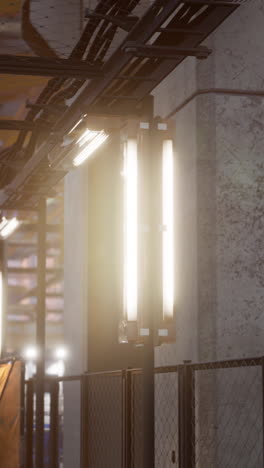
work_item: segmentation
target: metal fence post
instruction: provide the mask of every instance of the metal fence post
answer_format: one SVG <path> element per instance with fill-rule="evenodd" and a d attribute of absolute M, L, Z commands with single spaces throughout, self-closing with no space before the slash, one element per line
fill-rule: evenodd
<path fill-rule="evenodd" d="M 26 443 L 25 464 L 26 468 L 33 468 L 33 409 L 34 387 L 34 383 L 32 379 L 27 381 L 26 394 L 26 412 L 25 416 L 26 424 Z"/>
<path fill-rule="evenodd" d="M 59 429 L 59 381 L 55 380 L 50 383 L 50 396 L 51 400 L 50 413 L 50 468 L 58 468 L 58 455 L 59 457 L 58 449 L 59 437 L 58 439 Z"/>
<path fill-rule="evenodd" d="M 123 401 L 122 405 L 123 411 L 122 437 L 122 442 L 123 446 L 122 453 L 122 468 L 132 468 L 132 458 L 131 460 L 132 452 L 132 446 L 131 448 L 132 440 L 132 417 L 131 413 L 132 405 L 132 378 L 130 370 L 122 370 L 122 397 Z"/>
<path fill-rule="evenodd" d="M 143 371 L 142 377 L 143 383 L 143 458 L 144 468 L 155 468 L 155 423 L 154 392 L 154 349 L 152 333 L 152 329 L 150 329 L 150 334 L 149 340 L 146 340 L 144 344 Z"/>
<path fill-rule="evenodd" d="M 36 464 L 38 468 L 44 468 L 44 404 L 45 382 L 45 350 L 46 328 L 46 214 L 46 201 L 44 198 L 40 203 L 39 208 L 38 231 L 38 253 L 37 257 L 38 265 L 37 287 L 38 291 L 37 296 L 37 313 L 36 336 L 36 343 L 39 355 L 38 355 L 36 375 Z"/>
<path fill-rule="evenodd" d="M 81 468 L 88 468 L 88 453 L 87 449 L 88 441 L 88 388 L 89 376 L 84 374 L 81 377 L 80 385 L 81 383 L 81 434 L 80 441 L 81 445 L 80 450 Z"/>
<path fill-rule="evenodd" d="M 194 394 L 193 369 L 190 365 L 181 365 L 179 368 L 178 376 L 179 382 L 179 468 L 191 468 L 195 466 L 195 438 L 194 415 L 194 408 L 193 404 Z"/>

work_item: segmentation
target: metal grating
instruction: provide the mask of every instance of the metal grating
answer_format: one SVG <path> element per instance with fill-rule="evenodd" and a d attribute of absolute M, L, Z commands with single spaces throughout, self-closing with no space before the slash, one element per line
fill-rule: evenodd
<path fill-rule="evenodd" d="M 218 369 L 208 365 L 204 369 L 193 372 L 194 397 L 193 404 L 195 431 L 195 441 L 193 467 L 201 468 L 211 468 L 215 467 L 228 468 L 246 468 L 250 467 L 259 468 L 263 466 L 263 419 L 262 382 L 262 366 L 254 366 Z"/>
<path fill-rule="evenodd" d="M 155 374 L 155 468 L 170 468 L 173 464 L 177 468 L 179 467 L 179 449 L 178 442 L 179 436 L 178 417 L 178 372 L 164 372 Z"/>
<path fill-rule="evenodd" d="M 87 386 L 87 415 L 88 429 L 87 440 L 83 442 L 87 445 L 87 460 L 88 466 L 95 468 L 122 468 L 122 373 L 117 374 L 99 375 L 92 375 L 88 377 Z"/>

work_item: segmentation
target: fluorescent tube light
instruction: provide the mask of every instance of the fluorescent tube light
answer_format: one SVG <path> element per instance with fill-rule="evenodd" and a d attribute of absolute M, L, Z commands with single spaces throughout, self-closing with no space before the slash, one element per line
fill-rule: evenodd
<path fill-rule="evenodd" d="M 125 143 L 124 160 L 124 244 L 124 306 L 126 319 L 129 321 L 137 321 L 138 292 L 138 172 L 137 149 L 137 143 L 136 139 L 130 139 Z"/>
<path fill-rule="evenodd" d="M 76 167 L 80 165 L 89 158 L 89 156 L 93 153 L 107 140 L 109 136 L 103 131 L 95 131 L 87 129 L 83 134 L 77 141 L 80 148 L 84 147 L 83 148 L 78 155 L 74 158 L 73 163 Z"/>
<path fill-rule="evenodd" d="M 16 230 L 20 223 L 19 222 L 16 217 L 9 220 L 8 220 L 5 218 L 3 218 L 0 224 L 0 235 L 2 239 L 6 239 L 7 238 Z"/>
<path fill-rule="evenodd" d="M 172 140 L 164 140 L 163 144 L 162 165 L 162 222 L 163 226 L 162 247 L 162 272 L 163 294 L 163 319 L 173 318 L 174 304 L 174 179 L 173 172 L 174 168 L 173 159 L 173 144 Z"/>

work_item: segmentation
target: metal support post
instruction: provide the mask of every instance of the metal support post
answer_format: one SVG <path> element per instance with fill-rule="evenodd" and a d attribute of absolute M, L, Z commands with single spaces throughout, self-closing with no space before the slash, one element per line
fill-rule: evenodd
<path fill-rule="evenodd" d="M 154 468 L 155 464 L 154 451 L 154 429 L 155 425 L 154 408 L 154 352 L 152 332 L 152 328 L 151 326 L 149 340 L 146 340 L 144 346 L 143 369 L 143 468 Z"/>
<path fill-rule="evenodd" d="M 52 468 L 58 468 L 59 464 L 58 455 L 59 457 L 58 449 L 59 437 L 59 383 L 57 379 L 50 383 L 51 388 L 50 389 L 51 404 L 50 411 L 50 459 L 49 466 Z"/>
<path fill-rule="evenodd" d="M 155 298 L 153 294 L 153 284 L 156 284 L 156 255 L 153 255 L 155 242 L 152 236 L 145 248 L 148 256 L 148 280 L 147 278 L 148 297 L 145 303 L 144 318 L 145 325 L 149 330 L 149 336 L 145 336 L 143 355 L 143 451 L 143 468 L 154 468 L 155 464 L 155 410 L 154 395 L 155 391 L 154 380 L 154 337 L 156 321 L 156 313 Z M 143 103 L 142 109 L 142 113 L 150 124 L 150 129 L 144 140 L 144 145 L 141 149 L 144 159 L 144 185 L 146 190 L 144 203 L 145 207 L 144 221 L 148 226 L 153 226 L 153 180 L 154 160 L 153 156 L 156 144 L 153 126 L 154 104 L 153 97 L 149 96 Z"/>
<path fill-rule="evenodd" d="M 26 468 L 33 468 L 33 405 L 34 387 L 34 383 L 32 379 L 31 379 L 27 382 L 26 389 L 26 452 L 25 456 L 26 464 Z"/>
<path fill-rule="evenodd" d="M 190 365 L 184 365 L 179 368 L 178 374 L 179 384 L 178 382 L 179 394 L 179 468 L 191 468 L 195 466 L 195 432 L 193 421 L 194 423 L 194 390 L 193 371 Z"/>
<path fill-rule="evenodd" d="M 132 468 L 132 416 L 131 412 L 132 408 L 132 378 L 131 371 L 125 369 L 122 373 L 122 395 L 123 403 L 122 401 L 123 413 L 123 420 L 122 441 L 123 447 L 122 464 L 122 468 Z"/>
<path fill-rule="evenodd" d="M 87 452 L 88 434 L 88 388 L 89 376 L 85 374 L 81 376 L 80 386 L 81 384 L 81 406 L 80 410 L 81 418 L 81 444 L 80 448 L 81 460 L 81 468 L 88 468 L 88 454 Z"/>
<path fill-rule="evenodd" d="M 44 468 L 44 403 L 45 381 L 45 332 L 46 298 L 46 201 L 44 198 L 40 203 L 39 208 L 38 231 L 38 276 L 37 281 L 38 292 L 37 317 L 36 342 L 38 354 L 36 377 L 36 464 L 37 468 Z"/>

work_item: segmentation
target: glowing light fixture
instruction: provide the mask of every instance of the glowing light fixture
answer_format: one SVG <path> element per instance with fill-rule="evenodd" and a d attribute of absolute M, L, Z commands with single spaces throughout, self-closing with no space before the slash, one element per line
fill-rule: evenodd
<path fill-rule="evenodd" d="M 4 217 L 3 217 L 1 222 L 0 225 L 0 235 L 2 239 L 6 239 L 7 238 L 16 230 L 20 223 L 19 222 L 16 217 L 13 218 L 9 220 Z"/>
<path fill-rule="evenodd" d="M 162 166 L 162 222 L 163 226 L 162 247 L 162 266 L 163 310 L 163 319 L 169 319 L 173 317 L 174 303 L 174 197 L 173 156 L 173 144 L 172 140 L 164 140 L 163 143 Z"/>
<path fill-rule="evenodd" d="M 31 361 L 36 359 L 38 355 L 38 353 L 36 347 L 32 346 L 30 346 L 24 350 L 23 354 L 25 358 L 26 359 Z"/>
<path fill-rule="evenodd" d="M 57 359 L 61 359 L 62 360 L 66 359 L 68 355 L 68 352 L 66 348 L 62 347 L 61 348 L 57 348 L 55 351 L 55 355 Z"/>
<path fill-rule="evenodd" d="M 138 171 L 137 148 L 137 143 L 136 139 L 130 139 L 125 143 L 124 160 L 124 219 L 125 223 L 124 230 L 124 306 L 126 318 L 129 321 L 137 321 L 138 291 Z"/>
<path fill-rule="evenodd" d="M 89 156 L 95 152 L 109 137 L 103 130 L 99 131 L 95 131 L 87 129 L 83 134 L 77 141 L 77 143 L 81 149 L 78 155 L 74 158 L 73 163 L 76 167 L 80 165 L 89 158 Z"/>
<path fill-rule="evenodd" d="M 69 132 L 70 135 L 78 126 L 82 121 L 83 119 L 82 117 L 72 128 Z"/>

